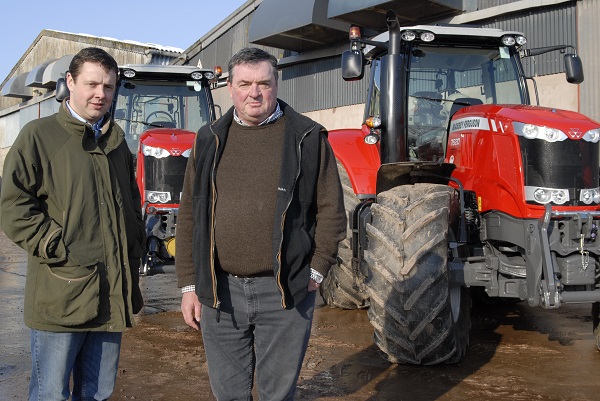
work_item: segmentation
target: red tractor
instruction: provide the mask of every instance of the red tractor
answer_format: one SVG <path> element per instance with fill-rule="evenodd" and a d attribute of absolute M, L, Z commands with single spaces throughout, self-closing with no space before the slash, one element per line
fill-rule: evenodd
<path fill-rule="evenodd" d="M 472 292 L 489 301 L 521 300 L 550 310 L 569 303 L 591 303 L 596 341 L 600 345 L 598 325 L 600 293 L 600 242 L 597 237 L 600 214 L 599 154 L 600 124 L 576 112 L 533 106 L 520 58 L 568 48 L 563 46 L 524 50 L 525 37 L 519 32 L 461 26 L 426 26 L 400 27 L 393 11 L 386 14 L 388 32 L 372 40 L 362 39 L 356 27 L 351 32 L 351 49 L 342 55 L 342 72 L 345 80 L 362 79 L 365 61 L 370 64 L 370 87 L 362 128 L 330 131 L 329 137 L 338 161 L 349 220 L 347 239 L 340 244 L 338 261 L 320 288 L 328 305 L 344 308 L 369 307 L 368 316 L 374 328 L 374 341 L 391 362 L 428 365 L 459 362 L 465 355 L 469 341 Z M 573 84 L 584 81 L 580 60 L 575 54 L 564 54 L 567 80 Z"/>
<path fill-rule="evenodd" d="M 186 165 L 195 139 L 195 134 L 201 126 L 214 121 L 215 113 L 210 88 L 216 77 L 214 71 L 187 66 L 152 65 L 126 65 L 121 67 L 114 103 L 114 119 L 125 131 L 128 144 L 136 159 L 136 176 L 142 199 L 142 211 L 146 223 L 147 243 L 140 273 L 146 275 L 164 271 L 164 266 L 174 261 L 177 216 Z"/>

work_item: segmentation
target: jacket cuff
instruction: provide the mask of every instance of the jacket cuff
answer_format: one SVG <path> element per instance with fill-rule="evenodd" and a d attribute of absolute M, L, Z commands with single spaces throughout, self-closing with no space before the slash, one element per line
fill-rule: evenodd
<path fill-rule="evenodd" d="M 177 283 L 177 287 L 181 288 L 189 286 L 195 286 L 196 282 L 195 281 L 195 275 L 188 275 L 190 276 L 186 276 L 178 277 Z"/>

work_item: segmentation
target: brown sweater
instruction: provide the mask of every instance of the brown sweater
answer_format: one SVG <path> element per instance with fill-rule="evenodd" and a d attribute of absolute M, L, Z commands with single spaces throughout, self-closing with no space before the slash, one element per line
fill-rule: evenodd
<path fill-rule="evenodd" d="M 245 127 L 235 123 L 231 125 L 223 155 L 218 167 L 216 179 L 217 187 L 217 197 L 215 219 L 215 238 L 218 266 L 226 272 L 239 275 L 253 275 L 272 271 L 272 240 L 277 188 L 281 163 L 285 116 L 275 123 L 262 126 Z"/>

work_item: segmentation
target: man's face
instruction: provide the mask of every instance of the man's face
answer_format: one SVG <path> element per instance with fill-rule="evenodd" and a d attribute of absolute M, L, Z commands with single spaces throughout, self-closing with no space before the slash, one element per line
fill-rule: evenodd
<path fill-rule="evenodd" d="M 116 73 L 113 71 L 106 71 L 99 63 L 85 62 L 82 66 L 80 73 L 75 80 L 69 72 L 67 75 L 67 84 L 70 91 L 69 106 L 80 116 L 90 123 L 95 123 L 108 111 L 111 105 L 116 85 Z"/>
<path fill-rule="evenodd" d="M 246 123 L 250 125 L 257 125 L 270 116 L 276 110 L 277 94 L 277 82 L 275 78 L 273 68 L 269 61 L 262 61 L 255 64 L 241 64 L 234 67 L 232 73 L 233 76 L 232 81 L 228 81 L 228 86 L 233 103 L 239 118 Z"/>

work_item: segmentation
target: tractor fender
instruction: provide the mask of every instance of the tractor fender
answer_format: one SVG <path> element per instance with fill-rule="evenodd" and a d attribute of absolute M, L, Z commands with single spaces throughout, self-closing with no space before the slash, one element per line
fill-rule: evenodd
<path fill-rule="evenodd" d="M 364 124 L 362 129 L 341 129 L 329 131 L 328 138 L 338 162 L 342 164 L 346 171 L 353 187 L 355 194 L 360 197 L 366 196 L 371 197 L 376 193 L 377 172 L 381 164 L 379 152 L 379 144 L 371 145 L 364 143 L 364 137 L 368 134 L 369 130 Z"/>

